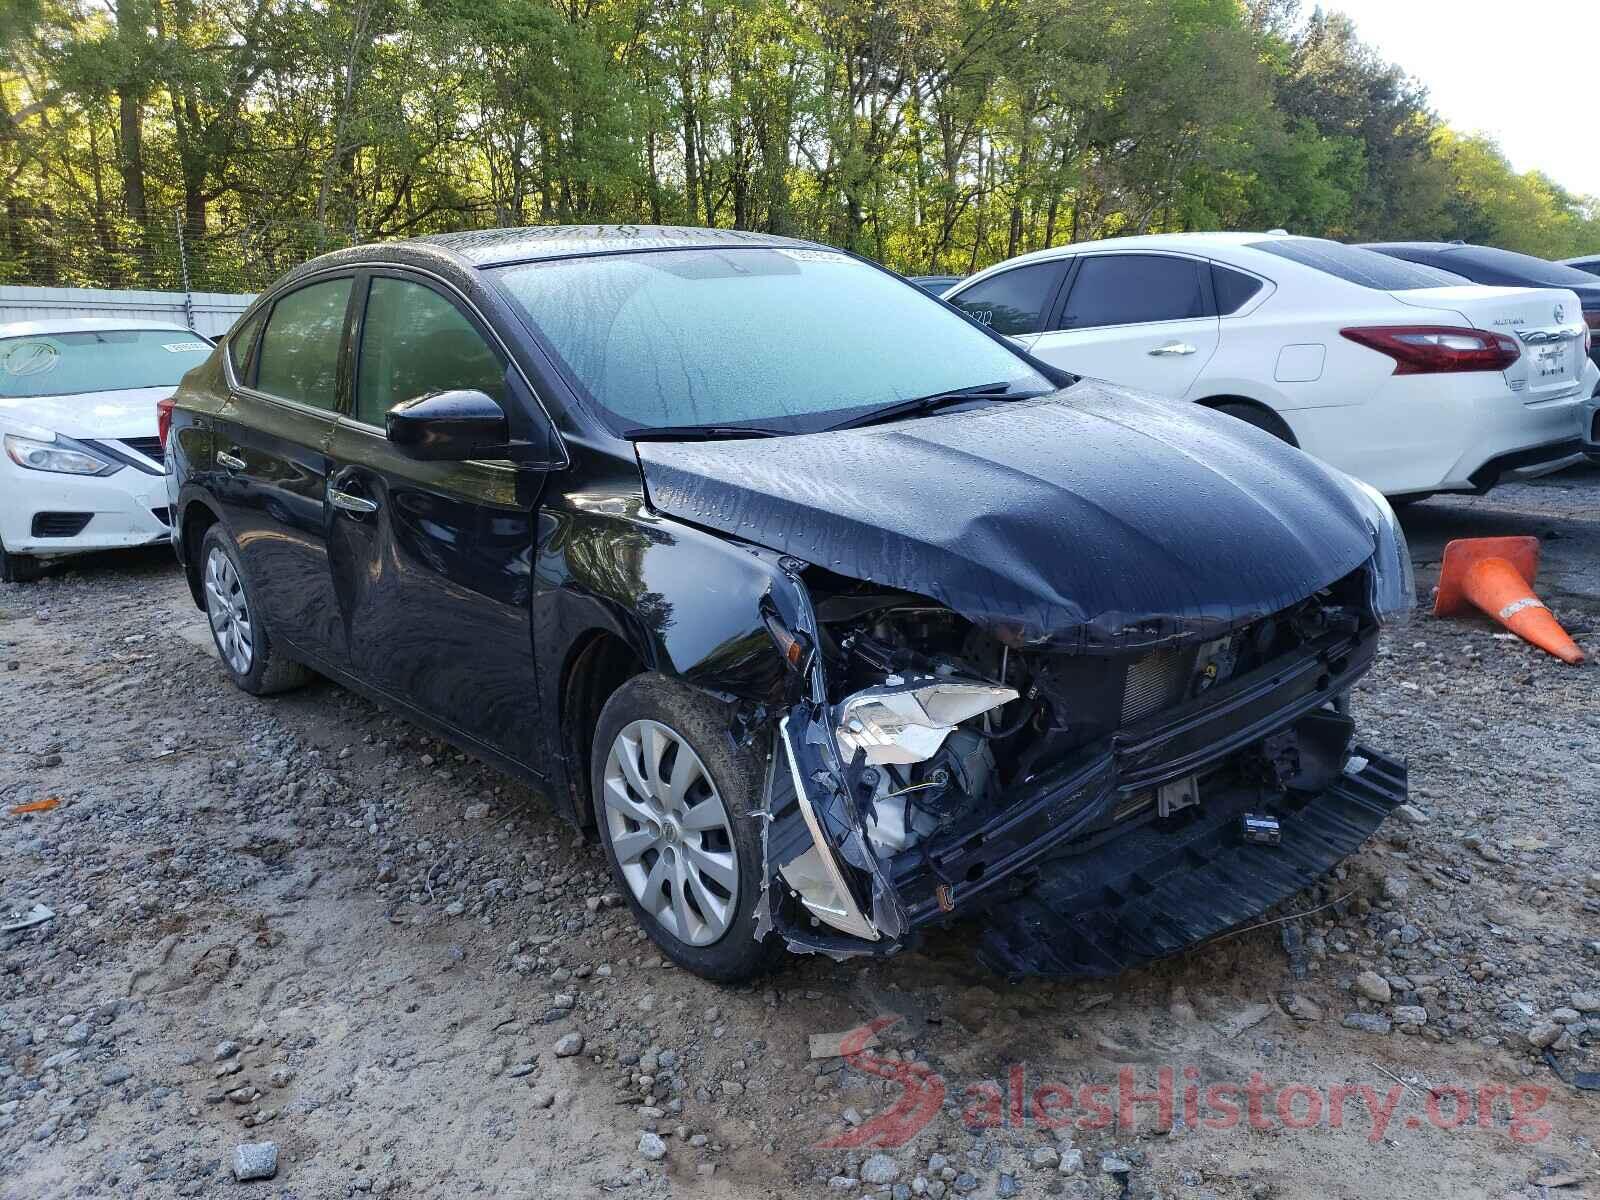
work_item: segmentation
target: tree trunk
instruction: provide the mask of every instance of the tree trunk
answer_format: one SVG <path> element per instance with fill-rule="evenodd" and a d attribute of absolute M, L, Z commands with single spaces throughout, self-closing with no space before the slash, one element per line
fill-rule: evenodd
<path fill-rule="evenodd" d="M 128 218 L 140 227 L 142 240 L 145 236 L 149 218 L 145 181 L 142 128 L 144 89 L 136 71 L 129 63 L 139 61 L 147 54 L 142 9 L 134 0 L 121 0 L 116 9 L 118 27 L 117 38 L 123 55 L 124 73 L 118 84 L 119 143 L 118 150 L 124 205 Z"/>

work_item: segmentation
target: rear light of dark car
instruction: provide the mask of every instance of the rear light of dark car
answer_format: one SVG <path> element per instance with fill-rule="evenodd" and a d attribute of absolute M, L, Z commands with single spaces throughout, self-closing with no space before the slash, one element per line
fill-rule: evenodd
<path fill-rule="evenodd" d="M 168 397 L 158 401 L 156 405 L 158 424 L 158 435 L 163 451 L 166 450 L 171 423 L 175 397 Z"/>
<path fill-rule="evenodd" d="M 1494 332 L 1465 328 L 1429 326 L 1350 327 L 1340 331 L 1343 337 L 1393 358 L 1397 364 L 1393 374 L 1405 375 L 1506 370 L 1520 358 L 1521 348 L 1513 338 Z"/>

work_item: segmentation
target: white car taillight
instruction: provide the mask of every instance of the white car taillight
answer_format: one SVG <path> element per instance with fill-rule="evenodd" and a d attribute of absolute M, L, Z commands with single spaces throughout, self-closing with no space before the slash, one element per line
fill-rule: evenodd
<path fill-rule="evenodd" d="M 1342 337 L 1394 358 L 1397 365 L 1393 374 L 1400 375 L 1506 370 L 1520 359 L 1522 349 L 1516 340 L 1503 334 L 1475 329 L 1431 326 L 1380 326 L 1341 329 Z"/>

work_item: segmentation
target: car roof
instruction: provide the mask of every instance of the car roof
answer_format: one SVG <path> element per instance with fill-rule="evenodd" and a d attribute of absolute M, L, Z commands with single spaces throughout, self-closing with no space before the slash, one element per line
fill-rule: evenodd
<path fill-rule="evenodd" d="M 1380 252 L 1391 250 L 1402 250 L 1436 252 L 1473 248 L 1466 243 L 1431 241 L 1397 241 L 1395 242 L 1382 242 L 1358 243 L 1357 247 Z"/>
<path fill-rule="evenodd" d="M 479 267 L 563 257 L 686 248 L 757 247 L 831 249 L 810 241 L 741 230 L 649 225 L 589 225 L 506 228 L 427 235 L 398 244 L 441 248 Z M 393 249 L 395 242 L 381 248 Z"/>
<path fill-rule="evenodd" d="M 104 318 L 62 318 L 9 322 L 0 322 L 0 338 L 76 332 L 147 330 L 178 332 L 193 336 L 201 336 L 185 326 L 173 323 L 141 319 L 108 317 Z"/>
<path fill-rule="evenodd" d="M 1083 253 L 1125 250 L 1169 250 L 1202 253 L 1209 248 L 1233 248 L 1249 246 L 1259 242 L 1292 239 L 1302 236 L 1277 233 L 1246 232 L 1184 232 L 1127 236 L 1072 243 L 1046 248 L 1017 256 L 994 266 L 1010 266 L 1029 261 L 1044 260 Z M 991 266 L 979 274 L 995 269 Z"/>

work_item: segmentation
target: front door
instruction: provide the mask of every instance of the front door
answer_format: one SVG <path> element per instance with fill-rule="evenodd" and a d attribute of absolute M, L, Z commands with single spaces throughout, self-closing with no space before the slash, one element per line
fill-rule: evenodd
<path fill-rule="evenodd" d="M 1142 253 L 1081 254 L 1057 316 L 1031 346 L 1034 356 L 1074 373 L 1173 398 L 1184 398 L 1219 345 L 1219 322 L 1210 299 L 1208 264 L 1185 256 Z"/>
<path fill-rule="evenodd" d="M 347 664 L 345 630 L 333 591 L 328 559 L 326 489 L 329 470 L 328 452 L 338 418 L 342 346 L 353 279 L 347 276 L 310 283 L 276 299 L 263 325 L 234 340 L 243 353 L 233 360 L 228 404 L 216 416 L 212 490 L 222 508 L 225 523 L 237 543 L 245 573 L 271 636 L 335 667 Z"/>
<path fill-rule="evenodd" d="M 507 361 L 457 299 L 425 282 L 396 273 L 373 273 L 363 279 L 364 310 L 356 326 L 352 409 L 333 431 L 331 480 L 333 577 L 357 675 L 481 744 L 521 760 L 536 754 L 537 706 L 530 625 L 530 595 L 535 513 L 544 475 L 502 462 L 419 462 L 389 444 L 383 429 L 389 407 L 420 395 L 459 387 L 479 390 L 508 405 Z"/>

